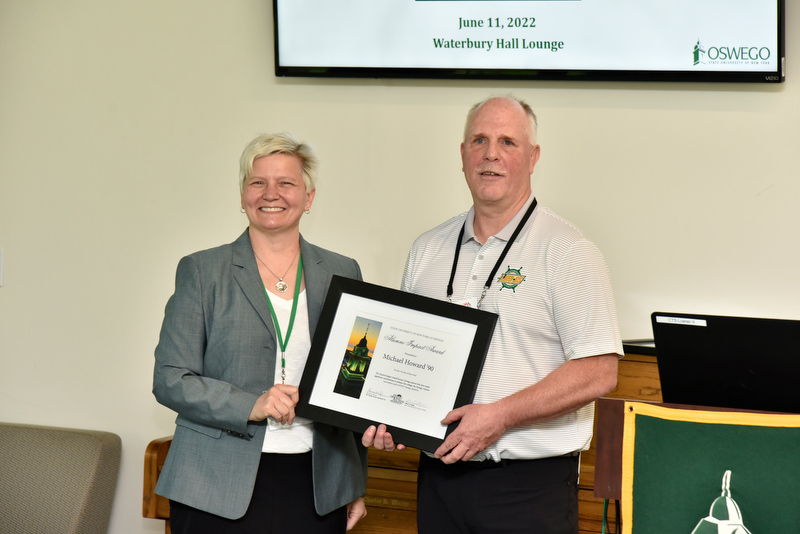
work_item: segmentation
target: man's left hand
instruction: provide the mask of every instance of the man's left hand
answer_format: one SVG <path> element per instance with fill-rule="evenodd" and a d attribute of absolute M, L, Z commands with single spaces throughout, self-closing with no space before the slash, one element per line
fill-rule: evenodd
<path fill-rule="evenodd" d="M 502 410 L 495 404 L 470 404 L 453 410 L 442 420 L 442 424 L 448 425 L 460 419 L 459 425 L 445 440 L 439 448 L 434 452 L 434 456 L 441 459 L 445 464 L 451 464 L 460 460 L 468 461 L 476 454 L 497 441 L 507 429 L 502 416 Z"/>

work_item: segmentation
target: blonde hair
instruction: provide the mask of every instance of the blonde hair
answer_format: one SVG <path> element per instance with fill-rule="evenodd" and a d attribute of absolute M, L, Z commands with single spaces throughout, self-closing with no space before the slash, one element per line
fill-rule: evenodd
<path fill-rule="evenodd" d="M 307 192 L 314 191 L 317 178 L 318 158 L 310 145 L 297 141 L 293 135 L 287 132 L 282 132 L 275 134 L 262 134 L 253 139 L 245 148 L 240 158 L 240 174 L 239 178 L 240 192 L 244 192 L 244 185 L 252 174 L 254 161 L 259 158 L 275 154 L 284 154 L 297 157 L 301 161 L 302 175 Z"/>

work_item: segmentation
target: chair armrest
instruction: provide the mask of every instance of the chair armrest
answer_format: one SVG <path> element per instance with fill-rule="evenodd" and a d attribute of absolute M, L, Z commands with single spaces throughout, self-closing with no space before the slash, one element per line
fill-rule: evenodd
<path fill-rule="evenodd" d="M 148 445 L 145 452 L 144 463 L 143 512 L 143 517 L 158 519 L 169 519 L 169 500 L 156 494 L 155 491 L 156 484 L 167 456 L 172 440 L 172 436 L 168 436 L 152 440 Z"/>

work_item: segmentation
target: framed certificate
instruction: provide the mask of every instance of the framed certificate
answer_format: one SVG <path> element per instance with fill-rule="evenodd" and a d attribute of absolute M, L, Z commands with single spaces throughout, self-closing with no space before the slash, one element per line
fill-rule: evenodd
<path fill-rule="evenodd" d="M 497 319 L 496 314 L 334 275 L 323 307 L 299 388 L 300 399 L 295 411 L 297 415 L 316 421 L 348 429 L 361 434 L 372 424 L 386 424 L 396 442 L 433 452 L 458 423 L 444 426 L 440 422 L 450 410 L 472 402 Z"/>

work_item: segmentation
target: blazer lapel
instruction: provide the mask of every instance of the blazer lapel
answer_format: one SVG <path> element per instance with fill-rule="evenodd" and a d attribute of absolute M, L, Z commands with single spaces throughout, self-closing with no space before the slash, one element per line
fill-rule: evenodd
<path fill-rule="evenodd" d="M 274 340 L 277 340 L 274 324 L 267 304 L 264 287 L 258 269 L 249 236 L 250 231 L 246 230 L 233 244 L 232 261 L 234 268 L 234 278 L 239 285 L 241 289 L 264 323 Z"/>
<path fill-rule="evenodd" d="M 309 322 L 309 329 L 312 340 L 322 308 L 326 292 L 331 276 L 323 266 L 323 259 L 309 243 L 302 236 L 300 237 L 301 249 L 301 253 L 303 257 L 303 267 L 305 280 Z"/>

